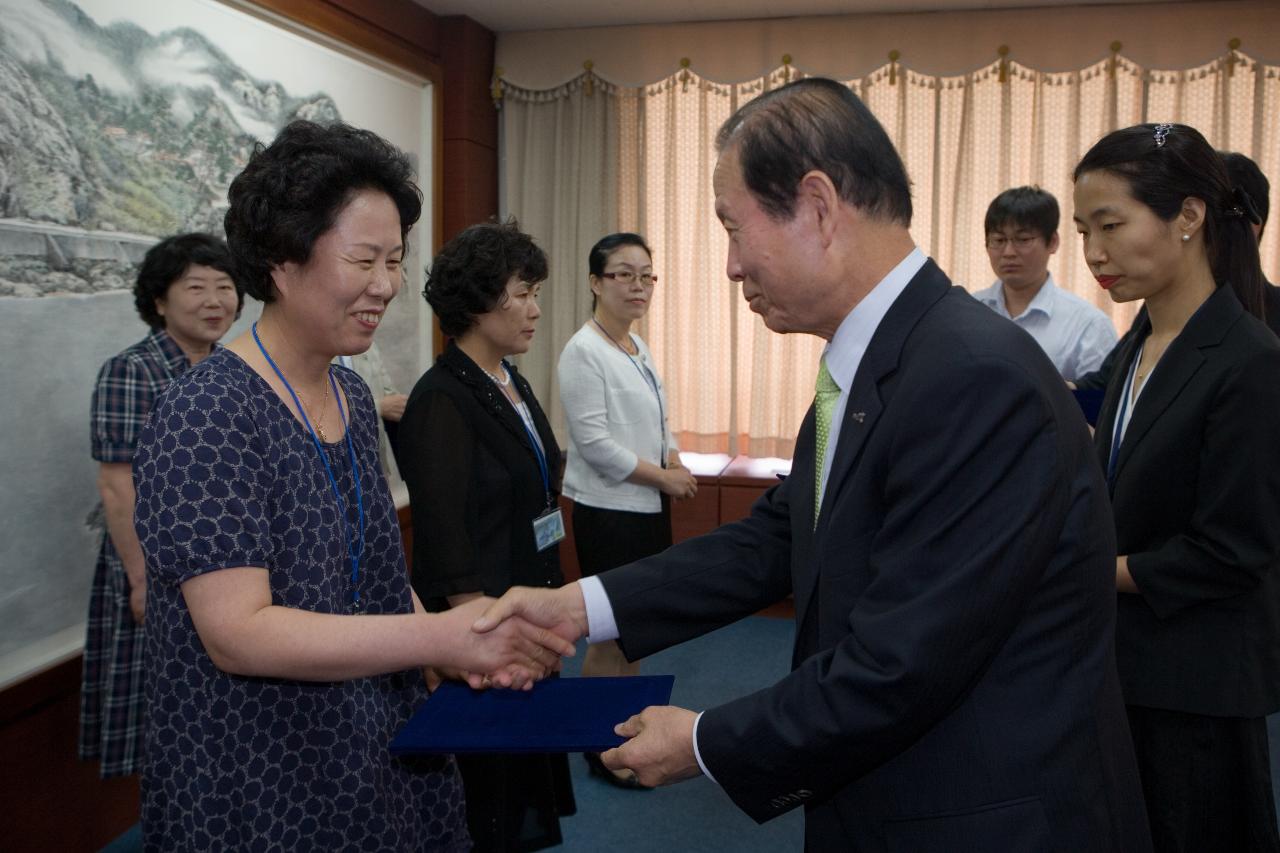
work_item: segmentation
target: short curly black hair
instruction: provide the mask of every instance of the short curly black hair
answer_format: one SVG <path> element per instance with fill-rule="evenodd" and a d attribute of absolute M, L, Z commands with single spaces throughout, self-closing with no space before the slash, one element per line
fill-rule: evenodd
<path fill-rule="evenodd" d="M 514 218 L 501 223 L 493 221 L 467 227 L 447 243 L 434 258 L 427 274 L 423 295 L 435 314 L 445 335 L 457 338 L 474 326 L 477 317 L 496 308 L 504 297 L 507 283 L 513 275 L 530 284 L 544 281 L 548 275 L 548 258 L 530 236 L 521 231 Z"/>
<path fill-rule="evenodd" d="M 163 329 L 167 323 L 157 310 L 157 300 L 164 298 L 172 284 L 183 276 L 191 265 L 205 266 L 225 272 L 231 277 L 237 291 L 237 317 L 243 306 L 245 290 L 235 272 L 231 256 L 225 242 L 207 233 L 188 233 L 164 238 L 148 250 L 139 269 L 133 290 L 135 306 L 140 318 L 153 329 Z"/>
<path fill-rule="evenodd" d="M 422 195 L 414 181 L 412 164 L 405 154 L 375 133 L 339 123 L 324 126 L 300 119 L 287 125 L 268 146 L 257 145 L 247 165 L 228 187 L 229 206 L 224 221 L 227 240 L 238 275 L 249 295 L 267 304 L 274 300 L 271 269 L 286 262 L 307 263 L 317 239 L 330 229 L 353 194 L 361 190 L 377 190 L 389 196 L 399 211 L 402 241 L 421 215 Z"/>

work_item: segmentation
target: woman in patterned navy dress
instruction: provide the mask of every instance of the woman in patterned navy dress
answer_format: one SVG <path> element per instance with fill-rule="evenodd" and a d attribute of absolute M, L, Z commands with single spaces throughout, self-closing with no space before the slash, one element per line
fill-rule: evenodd
<path fill-rule="evenodd" d="M 230 187 L 226 229 L 239 278 L 266 307 L 254 328 L 175 381 L 163 395 L 142 435 L 135 463 L 138 496 L 136 523 L 147 566 L 147 763 L 143 777 L 142 831 L 148 850 L 464 850 L 470 847 L 457 771 L 451 756 L 404 760 L 390 756 L 388 742 L 427 694 L 421 666 L 467 673 L 472 685 L 526 686 L 547 673 L 572 646 L 525 623 L 492 643 L 469 629 L 485 604 L 429 615 L 411 592 L 391 499 L 379 469 L 375 409 L 368 389 L 351 370 L 330 366 L 334 356 L 364 352 L 398 287 L 405 241 L 422 204 L 406 156 L 370 132 L 296 121 L 256 154 Z"/>
<path fill-rule="evenodd" d="M 243 303 L 243 294 L 231 277 L 231 259 L 224 242 L 207 234 L 193 233 L 166 238 L 146 252 L 133 290 L 136 310 L 152 330 L 148 337 L 108 360 L 101 368 L 93 396 L 91 422 L 92 456 L 99 464 L 98 484 L 104 529 L 91 590 L 82 676 L 79 755 L 82 760 L 98 760 L 102 778 L 136 774 L 142 769 L 145 704 L 143 673 L 143 625 L 145 586 L 143 558 L 133 526 L 134 492 L 131 467 L 139 433 L 157 397 L 174 378 L 212 353 L 215 343 L 229 330 Z"/>

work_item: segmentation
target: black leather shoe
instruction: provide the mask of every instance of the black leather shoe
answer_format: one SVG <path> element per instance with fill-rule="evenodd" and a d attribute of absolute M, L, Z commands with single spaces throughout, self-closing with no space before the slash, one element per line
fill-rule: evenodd
<path fill-rule="evenodd" d="M 638 790 L 649 790 L 633 775 L 626 777 L 620 777 L 604 765 L 599 753 L 593 752 L 584 752 L 583 755 L 589 768 L 590 775 L 599 776 L 613 786 L 625 789 Z"/>

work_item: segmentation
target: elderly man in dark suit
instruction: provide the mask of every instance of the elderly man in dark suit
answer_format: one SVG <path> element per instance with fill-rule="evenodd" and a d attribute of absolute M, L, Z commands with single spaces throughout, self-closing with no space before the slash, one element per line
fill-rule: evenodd
<path fill-rule="evenodd" d="M 615 639 L 635 659 L 718 628 L 794 593 L 797 629 L 792 672 L 770 688 L 698 714 L 675 707 L 650 708 L 618 727 L 630 740 L 603 756 L 607 766 L 630 769 L 648 786 L 708 774 L 748 815 L 762 822 L 800 805 L 806 808 L 806 849 L 853 851 L 1147 851 L 1150 841 L 1114 663 L 1114 535 L 1103 478 L 1075 403 L 1047 357 L 1027 334 L 974 301 L 914 246 L 909 233 L 911 199 L 904 167 L 883 129 L 858 98 L 836 82 L 808 78 L 745 104 L 720 130 L 714 182 L 717 212 L 729 234 L 728 275 L 773 332 L 816 334 L 829 341 L 820 367 L 816 399 L 798 434 L 792 474 L 758 501 L 749 517 L 660 554 L 556 591 L 516 590 L 497 603 L 475 626 L 483 631 L 511 612 L 600 640 Z"/>

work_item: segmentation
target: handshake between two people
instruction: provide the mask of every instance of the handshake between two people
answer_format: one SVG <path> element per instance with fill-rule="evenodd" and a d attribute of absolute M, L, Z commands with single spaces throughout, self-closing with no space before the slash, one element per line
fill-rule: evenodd
<path fill-rule="evenodd" d="M 471 619 L 469 639 L 483 663 L 465 672 L 450 673 L 477 689 L 491 686 L 530 690 L 535 682 L 559 669 L 562 656 L 573 656 L 575 642 L 588 634 L 586 607 L 579 584 L 572 583 L 558 589 L 512 588 L 499 599 L 474 599 L 448 612 Z M 629 739 L 619 747 L 600 754 L 603 764 L 611 770 L 631 770 L 643 786 L 654 787 L 690 779 L 702 773 L 694 753 L 693 736 L 696 713 L 672 706 L 652 706 L 615 726 L 614 733 Z"/>
<path fill-rule="evenodd" d="M 530 690 L 536 682 L 560 670 L 562 658 L 576 654 L 575 643 L 588 632 L 584 604 L 580 620 L 564 615 L 534 619 L 525 616 L 506 602 L 517 591 L 539 592 L 532 589 L 515 588 L 501 599 L 478 596 L 459 603 L 436 616 L 449 622 L 443 634 L 451 648 L 441 650 L 440 658 L 450 661 L 452 665 L 435 665 L 424 668 L 429 690 L 433 691 L 444 679 L 465 681 L 472 689 L 500 688 Z"/>

